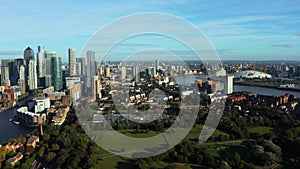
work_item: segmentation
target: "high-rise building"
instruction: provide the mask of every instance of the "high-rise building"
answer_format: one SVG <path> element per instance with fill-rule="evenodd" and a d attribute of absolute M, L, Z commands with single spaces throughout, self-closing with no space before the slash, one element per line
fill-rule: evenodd
<path fill-rule="evenodd" d="M 77 74 L 81 76 L 82 75 L 86 75 L 86 58 L 76 58 L 76 62 L 78 63 L 78 66 L 76 66 L 77 71 L 78 69 L 79 74 Z M 80 68 L 79 66 L 80 64 Z"/>
<path fill-rule="evenodd" d="M 45 58 L 46 56 L 44 46 L 38 46 L 37 61 L 37 68 L 38 78 L 44 77 L 46 75 L 45 62 Z"/>
<path fill-rule="evenodd" d="M 23 65 L 21 65 L 19 69 L 19 77 L 18 84 L 21 88 L 21 92 L 22 94 L 26 92 L 25 77 L 25 66 Z"/>
<path fill-rule="evenodd" d="M 138 64 L 135 68 L 135 82 L 138 83 L 140 82 L 140 68 Z"/>
<path fill-rule="evenodd" d="M 109 77 L 110 75 L 110 66 L 107 66 L 105 72 L 106 77 Z"/>
<path fill-rule="evenodd" d="M 123 66 L 121 68 L 121 78 L 123 82 L 126 78 L 126 68 L 127 67 Z"/>
<path fill-rule="evenodd" d="M 233 91 L 233 82 L 234 76 L 226 76 L 225 79 L 224 90 L 225 88 L 225 94 L 231 94 Z"/>
<path fill-rule="evenodd" d="M 55 90 L 58 91 L 62 89 L 62 79 L 61 62 L 61 58 L 59 57 L 51 57 L 51 77 L 52 85 L 53 85 Z"/>
<path fill-rule="evenodd" d="M 37 89 L 37 76 L 36 65 L 36 61 L 34 59 L 30 59 L 28 65 L 28 86 L 29 90 L 32 90 Z"/>
<path fill-rule="evenodd" d="M 87 79 L 86 82 L 86 87 L 89 88 L 93 88 L 93 84 L 92 82 L 93 78 L 96 73 L 95 60 L 95 52 L 93 51 L 87 51 L 87 53 L 86 60 L 87 58 L 86 71 L 87 69 L 86 76 L 87 76 L 86 79 Z"/>
<path fill-rule="evenodd" d="M 98 98 L 102 99 L 100 98 L 102 98 L 101 89 L 102 91 L 101 78 L 99 75 L 95 75 L 93 78 L 94 85 L 93 86 L 93 99 L 96 100 Z"/>
<path fill-rule="evenodd" d="M 24 60 L 29 62 L 29 60 L 34 59 L 34 51 L 29 47 L 25 49 L 24 54 Z"/>
<path fill-rule="evenodd" d="M 44 87 L 48 87 L 53 86 L 52 75 L 53 74 L 52 59 L 54 57 L 56 57 L 56 52 L 46 52 L 45 55 L 45 68 L 44 72 L 45 70 L 44 86 Z"/>
<path fill-rule="evenodd" d="M 10 86 L 9 73 L 9 67 L 7 66 L 1 66 L 1 85 L 6 87 Z"/>
<path fill-rule="evenodd" d="M 155 61 L 155 66 L 154 75 L 155 77 L 159 69 L 159 60 L 157 58 Z"/>
<path fill-rule="evenodd" d="M 77 76 L 81 76 L 82 75 L 81 64 L 80 62 L 76 62 L 76 74 Z"/>
<path fill-rule="evenodd" d="M 34 60 L 34 51 L 29 47 L 25 49 L 24 54 L 25 70 L 25 85 L 26 90 L 28 90 L 32 87 L 29 87 L 29 64 L 30 60 Z M 36 71 L 35 73 L 37 73 Z"/>
<path fill-rule="evenodd" d="M 75 53 L 75 49 L 73 48 L 72 48 L 68 49 L 69 64 L 70 76 L 75 76 L 76 74 L 76 62 Z"/>

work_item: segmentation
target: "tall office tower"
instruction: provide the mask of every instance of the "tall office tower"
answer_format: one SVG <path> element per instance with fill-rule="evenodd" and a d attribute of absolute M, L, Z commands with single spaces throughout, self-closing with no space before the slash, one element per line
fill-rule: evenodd
<path fill-rule="evenodd" d="M 81 70 L 78 72 L 81 72 L 77 75 L 86 75 L 86 58 L 76 58 L 76 61 L 80 66 L 80 69 L 79 68 L 79 67 L 76 67 L 77 70 L 79 70 Z"/>
<path fill-rule="evenodd" d="M 135 68 L 135 82 L 138 83 L 140 82 L 140 68 L 138 64 Z"/>
<path fill-rule="evenodd" d="M 26 62 L 27 60 L 29 64 L 29 60 L 34 59 L 34 51 L 29 47 L 25 49 L 24 54 L 24 59 Z"/>
<path fill-rule="evenodd" d="M 224 90 L 225 88 L 225 94 L 231 94 L 233 91 L 233 82 L 234 76 L 226 76 L 225 79 Z"/>
<path fill-rule="evenodd" d="M 59 57 L 51 57 L 51 75 L 52 79 L 51 77 L 52 85 L 53 85 L 55 90 L 58 91 L 62 89 L 62 79 L 61 62 L 61 58 Z"/>
<path fill-rule="evenodd" d="M 105 70 L 105 76 L 108 77 L 110 76 L 110 66 L 108 65 Z"/>
<path fill-rule="evenodd" d="M 159 60 L 157 58 L 155 61 L 155 69 L 154 73 L 155 73 L 154 75 L 155 77 L 159 69 Z"/>
<path fill-rule="evenodd" d="M 87 77 L 85 78 L 87 79 L 86 82 L 86 87 L 89 88 L 93 88 L 93 84 L 92 82 L 93 78 L 96 73 L 95 62 L 95 52 L 91 51 L 87 51 L 86 60 L 87 58 L 86 71 L 87 71 L 86 74 Z"/>
<path fill-rule="evenodd" d="M 29 66 L 28 68 L 30 60 L 34 60 L 34 51 L 29 47 L 25 49 L 24 54 L 25 70 L 25 82 L 26 90 L 29 90 L 29 83 L 28 85 L 29 79 L 28 80 L 29 75 Z"/>
<path fill-rule="evenodd" d="M 18 70 L 18 66 L 16 61 L 11 61 L 13 62 L 9 62 L 7 66 L 8 66 L 9 70 L 9 75 L 10 83 L 12 86 L 17 85 L 17 83 L 19 76 L 19 72 L 16 70 Z"/>
<path fill-rule="evenodd" d="M 81 70 L 82 72 L 81 67 L 81 63 L 80 62 L 76 62 L 76 74 L 77 76 L 81 76 L 82 75 Z"/>
<path fill-rule="evenodd" d="M 121 78 L 123 82 L 126 78 L 126 68 L 127 67 L 123 66 L 121 68 Z"/>
<path fill-rule="evenodd" d="M 93 77 L 93 84 L 94 82 L 93 89 L 93 99 L 96 100 L 98 98 L 102 99 L 100 98 L 102 98 L 101 89 L 102 91 L 101 79 L 100 75 L 96 75 L 94 76 Z"/>
<path fill-rule="evenodd" d="M 18 84 L 21 88 L 21 92 L 22 94 L 26 92 L 25 79 L 25 66 L 23 65 L 21 65 L 19 69 L 19 77 Z"/>
<path fill-rule="evenodd" d="M 44 87 L 48 87 L 53 86 L 52 77 L 52 59 L 50 58 L 55 57 L 56 57 L 56 52 L 46 52 L 45 55 L 45 69 L 44 67 L 45 71 L 44 69 L 45 72 Z"/>
<path fill-rule="evenodd" d="M 9 73 L 9 67 L 7 66 L 1 66 L 1 86 L 5 86 L 6 87 L 10 86 Z"/>
<path fill-rule="evenodd" d="M 69 64 L 70 76 L 75 76 L 76 74 L 76 62 L 75 53 L 75 49 L 73 48 L 72 48 L 68 49 Z"/>
<path fill-rule="evenodd" d="M 45 70 L 46 72 L 45 67 L 45 58 L 46 56 L 44 46 L 38 46 L 37 61 L 37 68 L 38 78 L 44 77 L 46 75 Z"/>
<path fill-rule="evenodd" d="M 21 65 L 19 69 L 19 80 L 25 80 L 25 66 L 23 65 Z"/>
<path fill-rule="evenodd" d="M 28 65 L 28 89 L 30 90 L 37 89 L 37 76 L 36 65 L 36 61 L 34 59 L 30 59 Z"/>

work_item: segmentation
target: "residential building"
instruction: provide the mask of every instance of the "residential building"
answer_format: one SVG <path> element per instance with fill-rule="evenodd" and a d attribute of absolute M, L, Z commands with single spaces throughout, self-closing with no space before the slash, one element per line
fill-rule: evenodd
<path fill-rule="evenodd" d="M 75 53 L 75 49 L 73 48 L 72 48 L 68 49 L 69 64 L 70 76 L 75 76 L 76 74 L 76 62 Z"/>

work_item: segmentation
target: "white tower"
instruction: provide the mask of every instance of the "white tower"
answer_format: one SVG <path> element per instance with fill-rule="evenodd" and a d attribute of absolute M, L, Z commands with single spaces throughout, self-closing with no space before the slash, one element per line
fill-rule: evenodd
<path fill-rule="evenodd" d="M 225 94 L 231 94 L 233 91 L 233 80 L 234 76 L 226 76 L 225 81 L 225 87 L 224 85 L 225 89 Z"/>

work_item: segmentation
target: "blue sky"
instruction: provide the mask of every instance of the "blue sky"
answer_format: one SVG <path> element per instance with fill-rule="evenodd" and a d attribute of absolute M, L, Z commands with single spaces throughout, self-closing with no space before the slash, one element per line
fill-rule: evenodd
<path fill-rule="evenodd" d="M 107 1 L 105 2 L 93 0 L 85 1 L 73 1 L 69 0 L 61 1 L 56 0 L 48 1 L 18 0 L 20 1 L 1 0 L 0 11 L 0 58 L 22 57 L 22 51 L 28 46 L 32 47 L 36 52 L 38 45 L 44 45 L 47 51 L 57 51 L 58 55 L 62 57 L 65 62 L 67 59 L 67 49 L 71 47 L 75 48 L 78 55 L 88 39 L 98 30 L 105 25 L 120 17 L 141 12 L 159 12 L 166 13 L 178 16 L 190 22 L 198 27 L 210 40 L 218 51 L 221 60 L 299 60 L 300 50 L 300 1 L 296 0 L 279 0 L 245 1 L 231 0 L 221 1 L 201 0 L 189 1 L 185 0 L 165 1 Z"/>

